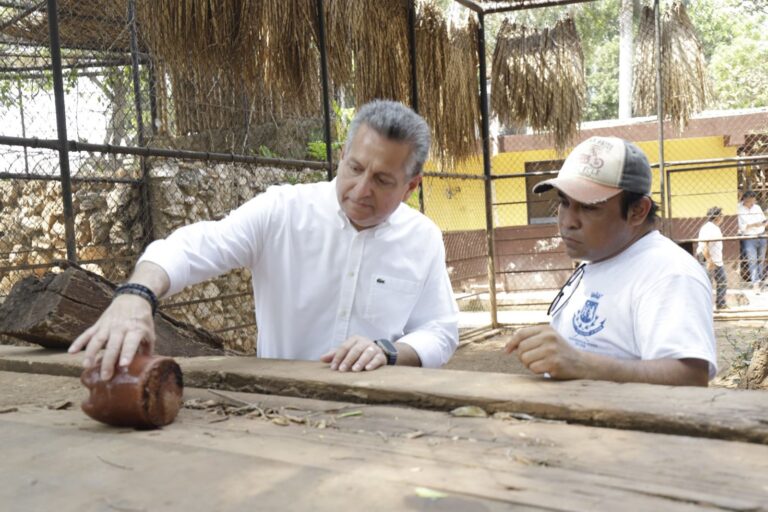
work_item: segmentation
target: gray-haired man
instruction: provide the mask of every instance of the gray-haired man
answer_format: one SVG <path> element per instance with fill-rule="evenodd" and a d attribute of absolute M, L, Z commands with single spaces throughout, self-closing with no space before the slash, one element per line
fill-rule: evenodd
<path fill-rule="evenodd" d="M 438 367 L 447 362 L 458 344 L 457 311 L 445 265 L 445 254 L 440 230 L 425 216 L 403 204 L 420 182 L 430 143 L 429 129 L 424 120 L 402 104 L 388 101 L 375 101 L 362 107 L 354 118 L 334 182 L 273 187 L 216 222 L 203 222 L 183 227 L 164 240 L 153 242 L 141 258 L 132 276 L 98 321 L 74 341 L 70 353 L 86 348 L 84 366 L 93 366 L 98 350 L 105 348 L 101 369 L 103 378 L 111 378 L 116 364 L 128 365 L 143 339 L 153 344 L 155 336 L 152 314 L 156 296 L 166 296 L 237 267 L 251 269 L 258 327 L 257 355 L 268 358 L 323 360 L 334 370 L 369 371 L 386 364 Z"/>

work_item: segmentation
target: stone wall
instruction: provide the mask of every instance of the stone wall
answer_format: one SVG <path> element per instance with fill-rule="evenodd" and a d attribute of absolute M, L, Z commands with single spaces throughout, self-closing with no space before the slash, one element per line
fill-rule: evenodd
<path fill-rule="evenodd" d="M 157 159 L 151 162 L 150 196 L 154 238 L 163 238 L 180 226 L 198 221 L 222 219 L 230 211 L 274 184 L 325 180 L 325 173 L 321 171 L 269 168 L 240 164 L 195 162 Z M 67 258 L 61 187 L 57 181 L 26 180 L 0 180 L 0 303 L 16 281 L 34 272 L 39 275 L 55 269 L 55 260 Z M 84 267 L 118 283 L 126 279 L 147 242 L 145 232 L 146 212 L 141 206 L 138 185 L 127 183 L 76 182 L 73 188 L 77 257 Z M 254 349 L 256 331 L 249 271 L 237 270 L 187 289 L 163 301 L 163 310 L 179 319 L 218 333 L 232 349 L 251 353 Z"/>
<path fill-rule="evenodd" d="M 56 260 L 66 259 L 65 225 L 61 187 L 57 181 L 27 180 L 0 180 L 0 281 L 0 297 L 6 296 L 15 282 L 33 272 L 40 275 L 51 270 Z M 136 187 L 130 184 L 79 182 L 73 186 L 73 205 L 75 213 L 75 235 L 78 260 L 97 260 L 99 264 L 84 264 L 86 268 L 101 273 L 113 281 L 126 278 L 125 266 L 141 248 L 144 237 Z"/>

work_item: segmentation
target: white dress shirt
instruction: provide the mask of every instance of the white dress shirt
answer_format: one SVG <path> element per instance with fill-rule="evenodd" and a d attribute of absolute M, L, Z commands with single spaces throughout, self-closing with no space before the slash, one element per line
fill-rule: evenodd
<path fill-rule="evenodd" d="M 383 224 L 357 232 L 338 204 L 335 181 L 272 187 L 235 210 L 222 220 L 201 222 L 180 228 L 167 238 L 151 243 L 139 261 L 150 261 L 162 267 L 170 278 L 169 295 L 235 268 L 245 267 L 251 270 L 258 330 L 257 355 L 266 358 L 315 360 L 353 335 L 361 335 L 373 339 L 385 338 L 406 343 L 416 351 L 424 367 L 439 367 L 448 361 L 458 345 L 458 312 L 445 266 L 445 251 L 439 227 L 423 215 L 403 203 Z"/>
<path fill-rule="evenodd" d="M 698 235 L 699 243 L 698 241 L 697 254 L 703 255 L 704 245 L 708 246 L 710 258 L 716 266 L 723 266 L 723 249 L 722 232 L 720 228 L 712 222 L 708 221 L 701 228 Z"/>
<path fill-rule="evenodd" d="M 754 236 L 762 234 L 766 231 L 764 226 L 755 226 L 747 228 L 748 225 L 758 223 L 765 222 L 766 217 L 762 209 L 757 203 L 753 204 L 751 208 L 747 208 L 741 201 L 738 205 L 737 210 L 739 234 L 743 235 Z"/>

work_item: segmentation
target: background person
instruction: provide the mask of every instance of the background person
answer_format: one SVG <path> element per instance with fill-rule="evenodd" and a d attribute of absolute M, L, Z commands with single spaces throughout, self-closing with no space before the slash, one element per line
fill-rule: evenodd
<path fill-rule="evenodd" d="M 700 229 L 698 236 L 697 255 L 709 274 L 710 278 L 715 280 L 716 286 L 716 308 L 721 309 L 726 308 L 727 275 L 724 268 L 722 232 L 720 228 L 723 220 L 722 210 L 720 207 L 714 206 L 707 211 L 707 221 Z"/>
<path fill-rule="evenodd" d="M 155 338 L 153 315 L 157 296 L 167 296 L 237 267 L 251 269 L 258 328 L 257 355 L 268 358 L 322 360 L 330 363 L 331 370 L 372 370 L 386 364 L 438 367 L 447 362 L 458 345 L 457 308 L 445 265 L 445 252 L 440 229 L 421 213 L 403 204 L 421 181 L 422 168 L 428 154 L 430 139 L 428 124 L 411 109 L 392 101 L 375 101 L 362 107 L 351 124 L 336 177 L 332 182 L 272 187 L 217 222 L 199 222 L 179 229 L 165 239 L 151 243 L 126 285 L 119 287 L 115 298 L 96 323 L 72 342 L 71 354 L 85 348 L 84 366 L 93 366 L 98 350 L 105 348 L 101 369 L 102 378 L 111 379 L 116 363 L 128 366 L 143 339 L 152 344 Z"/>
<path fill-rule="evenodd" d="M 651 198 L 651 173 L 647 158 L 636 145 L 616 137 L 593 137 L 578 145 L 567 158 L 557 177 L 537 184 L 533 192 L 542 192 L 554 187 L 559 194 L 558 225 L 567 254 L 573 259 L 584 262 L 567 282 L 550 307 L 551 325 L 522 328 L 514 333 L 505 348 L 508 353 L 515 352 L 522 363 L 534 373 L 547 374 L 556 379 L 590 379 L 675 385 L 706 385 L 717 371 L 710 281 L 696 259 L 657 231 L 655 224 L 657 207 Z"/>
<path fill-rule="evenodd" d="M 754 290 L 759 293 L 763 277 L 766 251 L 766 239 L 761 236 L 765 234 L 766 216 L 762 209 L 756 202 L 756 195 L 754 191 L 748 190 L 743 193 L 742 199 L 737 207 L 738 233 L 746 238 L 741 241 L 743 255 L 747 259 L 750 281 Z"/>

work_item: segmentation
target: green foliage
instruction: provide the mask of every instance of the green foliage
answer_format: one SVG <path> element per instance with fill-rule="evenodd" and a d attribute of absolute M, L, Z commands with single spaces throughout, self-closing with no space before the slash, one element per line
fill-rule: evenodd
<path fill-rule="evenodd" d="M 324 141 L 310 141 L 307 146 L 307 153 L 310 158 L 316 160 L 325 160 L 326 156 L 326 145 Z"/>
<path fill-rule="evenodd" d="M 260 145 L 258 149 L 258 155 L 262 157 L 269 158 L 279 158 L 279 155 L 274 152 L 268 147 L 265 145 Z"/>
<path fill-rule="evenodd" d="M 12 80 L 0 80 L 0 105 L 5 106 L 9 106 L 14 105 L 18 101 L 17 86 L 16 87 L 17 82 Z"/>
<path fill-rule="evenodd" d="M 729 45 L 719 47 L 713 55 L 709 71 L 712 78 L 714 91 L 714 100 L 711 106 L 718 109 L 730 109 L 768 106 L 768 68 L 764 65 L 755 64 L 768 62 L 768 41 L 756 40 L 750 37 L 738 36 Z"/>
<path fill-rule="evenodd" d="M 354 116 L 354 108 L 343 108 L 335 100 L 332 103 L 333 116 L 332 123 L 332 130 L 335 135 L 335 140 L 332 144 L 332 148 L 335 158 L 338 159 L 338 155 L 347 137 L 349 126 Z M 324 140 L 312 140 L 307 145 L 307 154 L 309 158 L 316 160 L 326 160 L 327 156 L 326 151 L 326 144 Z"/>
<path fill-rule="evenodd" d="M 722 6 L 701 0 L 691 8 L 691 18 L 698 30 L 708 62 L 708 69 L 714 93 L 714 98 L 709 108 L 718 109 L 732 109 L 768 106 L 768 70 L 764 64 L 768 58 L 768 14 L 756 8 L 754 3 L 728 0 Z"/>
<path fill-rule="evenodd" d="M 618 114 L 618 77 L 619 41 L 617 37 L 596 48 L 590 64 L 586 67 L 588 103 L 584 117 L 585 121 L 608 119 L 616 118 Z"/>

